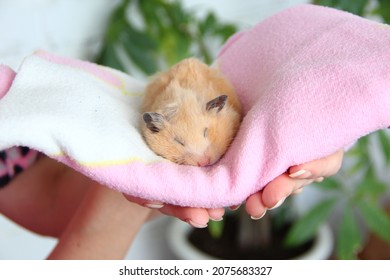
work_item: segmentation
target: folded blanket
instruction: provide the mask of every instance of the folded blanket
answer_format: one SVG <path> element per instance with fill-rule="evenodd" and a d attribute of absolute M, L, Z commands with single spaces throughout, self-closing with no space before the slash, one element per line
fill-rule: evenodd
<path fill-rule="evenodd" d="M 362 136 L 390 125 L 390 27 L 337 10 L 310 5 L 302 5 L 287 10 L 273 16 L 251 29 L 233 36 L 222 49 L 216 63 L 235 87 L 243 106 L 245 115 L 238 134 L 224 157 L 217 163 L 208 167 L 181 166 L 158 157 L 147 146 L 139 133 L 138 124 L 140 116 L 138 109 L 145 84 L 118 71 L 86 62 L 57 57 L 44 52 L 37 52 L 23 62 L 8 92 L 4 94 L 14 75 L 0 74 L 4 96 L 0 101 L 0 150 L 17 145 L 28 146 L 64 163 L 109 187 L 134 196 L 183 206 L 218 207 L 238 204 L 292 166 L 326 156 L 346 146 Z"/>

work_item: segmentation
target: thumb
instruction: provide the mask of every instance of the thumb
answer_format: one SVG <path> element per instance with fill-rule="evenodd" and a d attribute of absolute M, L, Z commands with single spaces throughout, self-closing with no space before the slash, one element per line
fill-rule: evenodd
<path fill-rule="evenodd" d="M 307 163 L 291 167 L 288 171 L 290 178 L 305 179 L 316 179 L 322 177 L 328 177 L 334 175 L 338 172 L 341 167 L 344 151 L 340 150 L 327 157 L 309 162 Z"/>

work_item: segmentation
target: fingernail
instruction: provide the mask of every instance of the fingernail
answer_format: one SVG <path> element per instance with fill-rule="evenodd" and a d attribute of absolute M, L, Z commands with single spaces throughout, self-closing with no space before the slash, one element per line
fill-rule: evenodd
<path fill-rule="evenodd" d="M 290 174 L 289 175 L 290 178 L 298 178 L 299 176 L 299 179 L 305 179 L 311 176 L 312 175 L 311 172 L 307 171 L 302 169 L 303 170 L 300 170 L 294 173 Z"/>
<path fill-rule="evenodd" d="M 211 220 L 215 222 L 219 222 L 223 220 L 223 217 L 218 218 L 220 219 L 215 219 L 211 217 L 210 216 L 210 220 Z"/>
<path fill-rule="evenodd" d="M 285 200 L 287 198 L 284 198 L 280 200 L 272 207 L 268 209 L 271 210 L 272 210 L 277 208 L 281 206 Z"/>
<path fill-rule="evenodd" d="M 238 206 L 233 206 L 229 207 L 230 209 L 230 210 L 234 211 L 240 208 L 241 205 L 236 205 Z"/>
<path fill-rule="evenodd" d="M 250 216 L 251 219 L 254 220 L 258 220 L 264 217 L 267 211 L 268 210 L 265 210 L 262 215 L 258 217 L 254 216 Z"/>
<path fill-rule="evenodd" d="M 300 188 L 296 190 L 291 193 L 295 195 L 302 193 L 303 192 L 303 188 Z"/>
<path fill-rule="evenodd" d="M 314 180 L 314 181 L 318 183 L 322 182 L 324 179 L 324 177 L 320 177 Z"/>
<path fill-rule="evenodd" d="M 190 219 L 187 219 L 186 222 L 192 226 L 196 228 L 206 228 L 207 226 L 207 224 L 200 224 L 195 222 Z"/>
<path fill-rule="evenodd" d="M 148 203 L 145 203 L 144 206 L 152 209 L 160 209 L 165 206 L 163 205 L 165 204 L 163 204 L 156 202 L 152 202 Z"/>

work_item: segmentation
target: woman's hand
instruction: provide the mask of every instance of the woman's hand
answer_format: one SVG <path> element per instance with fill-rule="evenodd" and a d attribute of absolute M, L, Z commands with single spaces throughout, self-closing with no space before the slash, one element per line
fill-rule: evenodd
<path fill-rule="evenodd" d="M 292 194 L 296 194 L 301 192 L 303 187 L 314 182 L 321 182 L 325 178 L 336 174 L 341 167 L 344 151 L 340 149 L 339 151 L 327 157 L 303 164 L 291 167 L 287 172 L 279 176 L 265 186 L 263 190 L 250 196 L 246 202 L 246 212 L 254 219 L 259 219 L 263 217 L 267 211 L 267 210 L 276 208 L 281 205 L 288 196 Z"/>
<path fill-rule="evenodd" d="M 340 169 L 343 157 L 343 151 L 341 150 L 325 158 L 289 168 L 287 172 L 279 176 L 266 185 L 264 189 L 250 196 L 246 202 L 246 212 L 254 219 L 259 219 L 264 216 L 267 210 L 280 206 L 289 195 L 299 193 L 303 187 L 315 181 L 320 182 L 326 177 L 336 174 Z M 221 220 L 225 212 L 224 208 L 212 209 L 182 207 L 166 204 L 156 201 L 150 201 L 126 195 L 128 200 L 152 209 L 156 209 L 161 213 L 178 218 L 186 222 L 195 227 L 202 228 L 207 226 L 209 219 L 216 221 Z"/>
<path fill-rule="evenodd" d="M 156 202 L 149 201 L 135 197 L 131 196 L 125 195 L 128 200 L 138 204 L 152 209 L 156 209 L 160 212 L 166 215 L 172 216 L 184 221 L 194 227 L 201 228 L 207 227 L 207 223 L 208 223 L 210 219 L 216 221 L 222 220 L 222 218 L 225 212 L 224 208 L 211 209 L 199 208 L 185 207 L 181 207 L 173 205 L 165 204 L 155 201 Z"/>

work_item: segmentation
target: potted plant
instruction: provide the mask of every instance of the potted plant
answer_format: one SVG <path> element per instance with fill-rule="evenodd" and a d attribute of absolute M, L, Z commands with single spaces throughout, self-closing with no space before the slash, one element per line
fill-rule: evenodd
<path fill-rule="evenodd" d="M 193 229 L 185 223 L 177 220 L 173 221 L 167 236 L 172 249 L 177 256 L 183 259 L 299 259 L 303 260 L 316 259 L 326 259 L 331 256 L 333 249 L 333 235 L 329 226 L 325 223 L 320 226 L 313 237 L 304 242 L 295 246 L 286 246 L 285 241 L 288 232 L 296 218 L 291 216 L 291 199 L 287 199 L 284 205 L 274 213 L 268 213 L 261 220 L 257 221 L 251 220 L 245 211 L 241 209 L 234 213 L 230 212 L 225 215 L 223 222 L 209 222 L 209 227 L 206 229 Z"/>
<path fill-rule="evenodd" d="M 223 222 L 209 222 L 209 229 L 192 229 L 187 225 L 179 221 L 174 221 L 168 236 L 171 246 L 179 257 L 201 259 L 209 258 L 236 259 L 323 259 L 329 258 L 348 259 L 355 259 L 359 257 L 359 253 L 364 247 L 363 229 L 367 230 L 372 235 L 383 242 L 390 242 L 390 215 L 383 210 L 382 203 L 386 193 L 389 194 L 388 181 L 381 177 L 381 169 L 390 167 L 390 140 L 385 131 L 380 131 L 360 139 L 345 155 L 345 162 L 339 174 L 313 185 L 321 191 L 322 200 L 316 203 L 302 215 L 295 212 L 293 203 L 294 197 L 290 197 L 280 208 L 270 211 L 260 221 L 252 221 L 244 211 L 239 211 L 233 215 L 228 213 Z M 336 221 L 336 233 L 334 239 L 327 224 L 332 213 L 341 216 Z M 334 254 L 331 254 L 335 243 Z"/>
<path fill-rule="evenodd" d="M 363 239 L 356 221 L 356 210 L 360 213 L 368 229 L 390 242 L 390 218 L 381 210 L 379 198 L 387 192 L 386 187 L 378 171 L 382 166 L 373 163 L 371 146 L 373 141 L 377 141 L 385 162 L 390 166 L 390 144 L 388 135 L 382 131 L 359 140 L 346 155 L 345 165 L 338 176 L 327 179 L 316 186 L 324 192 L 324 199 L 315 204 L 305 215 L 301 216 L 294 212 L 293 199 L 288 199 L 282 207 L 269 213 L 259 221 L 252 221 L 243 210 L 228 213 L 222 223 L 211 222 L 208 229 L 197 229 L 183 228 L 184 223 L 179 223 L 171 228 L 175 233 L 175 238 L 171 243 L 173 248 L 186 246 L 188 237 L 191 242 L 199 247 L 212 248 L 211 252 L 216 252 L 215 246 L 221 243 L 223 248 L 241 248 L 248 253 L 269 251 L 274 255 L 246 255 L 236 251 L 233 256 L 228 257 L 220 253 L 213 258 L 248 258 L 283 259 L 296 258 L 326 235 L 325 240 L 327 244 L 321 256 L 317 255 L 310 258 L 328 258 L 333 247 L 333 241 L 326 223 L 332 212 L 338 210 L 342 215 L 336 236 L 336 257 L 346 259 L 355 258 L 357 250 L 362 247 Z M 213 57 L 212 48 L 208 45 L 210 41 L 216 45 L 221 44 L 237 30 L 234 25 L 220 23 L 212 12 L 202 19 L 195 18 L 190 11 L 186 11 L 178 1 L 153 0 L 147 1 L 123 0 L 114 12 L 107 30 L 103 47 L 97 62 L 112 67 L 125 71 L 133 75 L 147 76 L 167 67 L 188 56 L 197 56 L 207 63 L 211 63 Z M 337 7 L 348 8 L 353 12 L 360 13 L 364 12 L 368 1 L 335 1 L 313 1 L 319 4 L 329 3 Z M 380 0 L 380 8 L 376 12 L 383 15 L 385 21 L 390 9 Z M 284 255 L 275 255 L 276 247 L 267 248 L 269 244 L 281 247 Z M 188 258 L 198 258 L 206 256 L 206 252 L 196 255 Z M 206 243 L 201 246 L 199 239 L 207 239 Z M 178 237 L 179 232 L 183 232 L 183 238 Z M 227 238 L 233 235 L 233 241 Z M 348 182 L 344 178 L 351 178 Z M 282 229 L 283 234 L 278 233 Z"/>
<path fill-rule="evenodd" d="M 214 14 L 210 12 L 202 19 L 197 19 L 191 12 L 184 9 L 180 1 L 154 0 L 147 1 L 127 0 L 122 0 L 112 15 L 107 30 L 100 56 L 97 58 L 97 62 L 129 73 L 133 75 L 140 75 L 144 77 L 155 73 L 161 69 L 165 69 L 183 59 L 194 55 L 207 63 L 211 63 L 214 55 L 211 51 L 219 48 L 210 47 L 210 43 L 219 47 L 238 29 L 233 25 L 219 22 Z"/>

